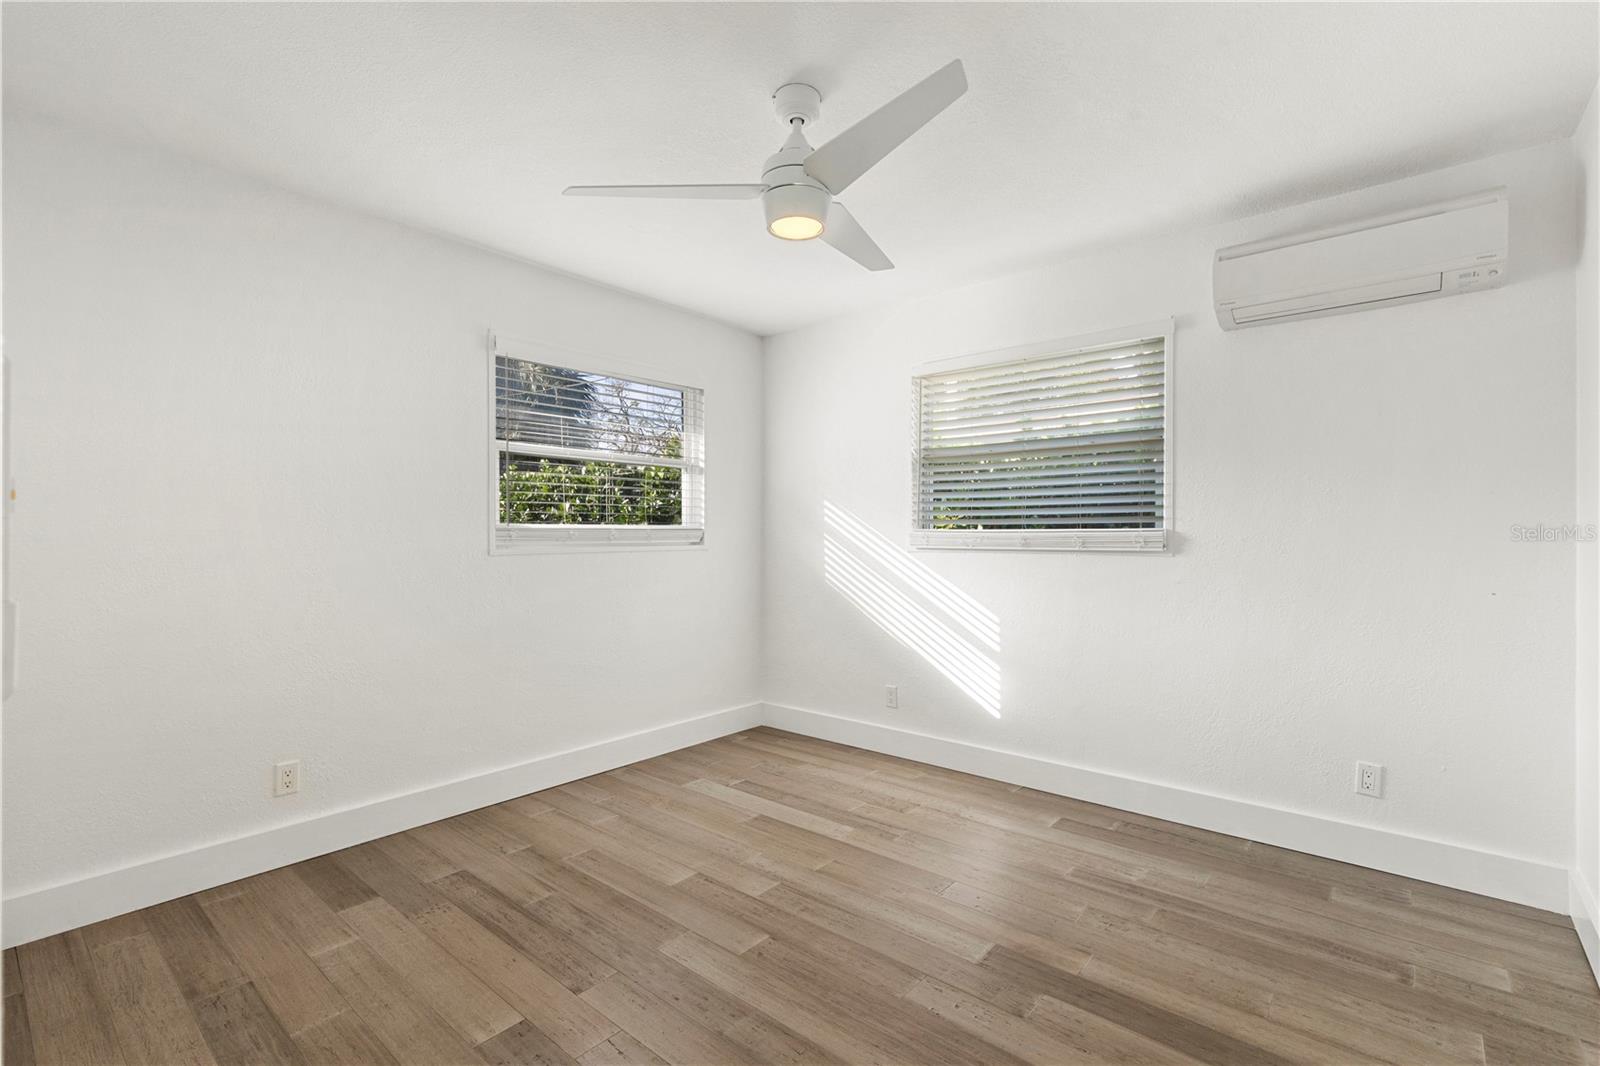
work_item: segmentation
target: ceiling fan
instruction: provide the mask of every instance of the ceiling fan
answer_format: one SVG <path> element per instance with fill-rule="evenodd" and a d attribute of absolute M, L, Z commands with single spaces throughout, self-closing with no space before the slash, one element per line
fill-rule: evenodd
<path fill-rule="evenodd" d="M 968 87 L 961 61 L 956 59 L 816 150 L 807 143 L 803 127 L 817 121 L 822 97 L 815 87 L 797 82 L 781 86 L 773 95 L 777 115 L 791 130 L 780 150 L 764 163 L 759 184 L 570 186 L 564 195 L 732 200 L 762 198 L 769 234 L 791 242 L 820 238 L 870 271 L 893 269 L 891 261 L 835 197 L 963 94 Z"/>

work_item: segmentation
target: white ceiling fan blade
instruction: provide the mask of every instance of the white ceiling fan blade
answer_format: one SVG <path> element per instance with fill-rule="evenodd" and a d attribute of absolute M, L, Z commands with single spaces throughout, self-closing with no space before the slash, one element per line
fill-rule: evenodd
<path fill-rule="evenodd" d="M 724 199 L 733 200 L 758 198 L 767 187 L 760 184 L 715 184 L 711 185 L 632 185 L 572 186 L 565 189 L 563 195 L 576 196 L 628 197 L 695 199 Z"/>
<path fill-rule="evenodd" d="M 874 271 L 893 269 L 894 265 L 841 203 L 835 201 L 830 205 L 821 239 L 869 270 Z"/>
<path fill-rule="evenodd" d="M 961 60 L 954 60 L 813 152 L 804 162 L 805 171 L 836 195 L 966 92 L 967 83 Z"/>

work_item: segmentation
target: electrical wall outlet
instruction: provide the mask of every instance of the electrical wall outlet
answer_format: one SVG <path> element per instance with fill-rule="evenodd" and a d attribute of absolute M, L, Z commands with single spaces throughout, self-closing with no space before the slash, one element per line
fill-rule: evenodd
<path fill-rule="evenodd" d="M 899 694 L 897 685 L 887 685 L 885 688 L 885 707 L 890 708 L 898 708 L 899 704 Z"/>
<path fill-rule="evenodd" d="M 1357 762 L 1354 790 L 1358 794 L 1381 798 L 1383 794 L 1385 769 L 1383 765 L 1365 762 Z"/>
<path fill-rule="evenodd" d="M 294 760 L 275 764 L 274 771 L 273 796 L 278 797 L 298 793 L 300 764 L 298 760 Z"/>

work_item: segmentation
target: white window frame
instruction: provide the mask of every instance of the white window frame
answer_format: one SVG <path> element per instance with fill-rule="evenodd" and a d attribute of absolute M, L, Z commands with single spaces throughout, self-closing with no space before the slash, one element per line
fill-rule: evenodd
<path fill-rule="evenodd" d="M 703 549 L 706 543 L 704 386 L 662 379 L 660 368 L 531 341 L 503 337 L 488 333 L 486 372 L 488 474 L 487 487 L 488 548 L 490 555 Z M 512 525 L 499 522 L 499 462 L 502 449 L 496 435 L 496 357 L 506 357 L 614 377 L 670 389 L 699 391 L 702 409 L 696 438 L 691 439 L 689 425 L 685 427 L 684 458 L 677 460 L 647 456 L 619 455 L 616 461 L 678 467 L 684 471 L 683 490 L 686 496 L 692 491 L 699 493 L 702 521 L 699 526 L 604 525 Z M 559 458 L 564 450 L 553 446 L 530 447 L 529 453 Z"/>
<path fill-rule="evenodd" d="M 913 368 L 912 382 L 911 523 L 909 542 L 913 549 L 1032 551 L 1098 551 L 1152 553 L 1169 552 L 1174 526 L 1174 319 L 1164 318 L 1146 323 L 1036 343 L 929 361 Z M 1159 529 L 1093 530 L 933 530 L 921 528 L 918 503 L 921 469 L 921 378 L 932 374 L 1078 352 L 1102 346 L 1157 337 L 1163 338 L 1164 393 L 1163 418 L 1163 526 Z"/>

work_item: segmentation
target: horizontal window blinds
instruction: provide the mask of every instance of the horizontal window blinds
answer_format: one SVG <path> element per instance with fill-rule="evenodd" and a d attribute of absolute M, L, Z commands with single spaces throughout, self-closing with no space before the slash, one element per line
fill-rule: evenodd
<path fill-rule="evenodd" d="M 1013 361 L 927 374 L 915 380 L 917 411 L 916 529 L 926 531 L 1107 531 L 1164 529 L 1167 349 L 1163 336 Z"/>
<path fill-rule="evenodd" d="M 703 400 L 701 390 L 589 372 L 496 354 L 494 364 L 494 441 L 497 463 L 499 524 L 508 527 L 609 527 L 605 538 L 624 543 L 650 538 L 651 526 L 698 531 L 704 524 L 703 449 Z"/>

